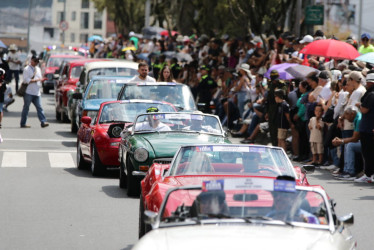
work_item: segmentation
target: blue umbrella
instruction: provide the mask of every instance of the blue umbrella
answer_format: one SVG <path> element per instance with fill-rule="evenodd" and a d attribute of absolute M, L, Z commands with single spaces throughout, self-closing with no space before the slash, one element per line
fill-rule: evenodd
<path fill-rule="evenodd" d="M 92 35 L 92 36 L 88 38 L 88 42 L 89 40 L 91 42 L 96 40 L 99 41 L 103 41 L 103 38 L 101 36 L 97 35 Z"/>
<path fill-rule="evenodd" d="M 371 53 L 367 53 L 359 56 L 360 57 L 355 58 L 355 60 L 361 61 L 365 62 L 372 63 L 374 64 L 374 52 L 369 52 Z"/>
<path fill-rule="evenodd" d="M 0 48 L 7 48 L 7 47 L 0 39 Z"/>

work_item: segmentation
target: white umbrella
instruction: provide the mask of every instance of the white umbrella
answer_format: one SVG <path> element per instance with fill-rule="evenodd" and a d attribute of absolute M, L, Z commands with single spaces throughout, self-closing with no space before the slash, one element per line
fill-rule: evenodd
<path fill-rule="evenodd" d="M 315 72 L 319 73 L 320 71 L 314 68 L 308 66 L 297 64 L 299 65 L 294 65 L 287 68 L 284 70 L 287 72 L 291 75 L 297 79 L 305 79 L 307 75 L 311 73 L 311 72 Z"/>

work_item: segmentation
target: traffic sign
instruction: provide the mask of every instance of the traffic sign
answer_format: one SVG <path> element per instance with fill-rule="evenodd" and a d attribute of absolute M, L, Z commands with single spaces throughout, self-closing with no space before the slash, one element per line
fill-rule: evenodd
<path fill-rule="evenodd" d="M 323 25 L 324 21 L 324 6 L 322 5 L 312 5 L 306 7 L 306 13 L 305 22 L 306 24 L 315 25 Z"/>
<path fill-rule="evenodd" d="M 69 26 L 67 21 L 61 21 L 59 25 L 59 27 L 62 31 L 66 31 L 67 30 Z"/>

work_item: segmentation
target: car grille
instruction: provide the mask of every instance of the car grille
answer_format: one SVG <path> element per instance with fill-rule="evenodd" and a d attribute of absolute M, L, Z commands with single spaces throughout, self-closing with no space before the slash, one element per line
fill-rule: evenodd
<path fill-rule="evenodd" d="M 170 164 L 172 160 L 172 158 L 157 158 L 159 159 L 154 159 L 153 163 L 164 164 Z"/>

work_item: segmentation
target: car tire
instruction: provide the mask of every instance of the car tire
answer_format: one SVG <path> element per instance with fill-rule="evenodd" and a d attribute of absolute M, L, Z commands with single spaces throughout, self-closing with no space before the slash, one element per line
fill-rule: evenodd
<path fill-rule="evenodd" d="M 132 171 L 134 170 L 130 159 L 127 157 L 127 161 L 126 165 L 127 171 L 127 195 L 131 197 L 138 197 L 140 194 L 140 183 L 138 179 L 132 175 Z"/>
<path fill-rule="evenodd" d="M 144 236 L 146 232 L 145 233 L 146 224 L 144 222 L 144 207 L 143 198 L 141 194 L 140 193 L 140 197 L 139 202 L 140 200 L 139 207 L 139 225 L 138 234 L 139 239 L 143 236 Z"/>
<path fill-rule="evenodd" d="M 56 115 L 56 120 L 59 121 L 61 120 L 61 112 L 58 112 L 57 110 L 55 111 Z"/>
<path fill-rule="evenodd" d="M 73 133 L 77 133 L 78 129 L 77 125 L 76 124 L 75 119 L 72 119 L 71 122 L 71 132 Z"/>
<path fill-rule="evenodd" d="M 104 167 L 101 162 L 95 145 L 93 142 L 92 146 L 91 163 L 91 172 L 93 176 L 102 176 L 104 173 Z"/>
<path fill-rule="evenodd" d="M 86 169 L 87 165 L 88 167 L 87 161 L 86 163 L 83 157 L 83 155 L 81 149 L 80 142 L 78 139 L 77 144 L 77 168 L 80 170 Z"/>
<path fill-rule="evenodd" d="M 61 114 L 60 119 L 61 117 L 61 121 L 64 123 L 67 123 L 69 121 L 68 117 L 65 113 L 65 112 L 62 111 L 60 114 Z"/>
<path fill-rule="evenodd" d="M 122 159 L 121 158 L 120 168 L 119 183 L 119 187 L 123 189 L 127 187 L 127 177 L 124 170 L 125 166 Z"/>

